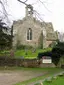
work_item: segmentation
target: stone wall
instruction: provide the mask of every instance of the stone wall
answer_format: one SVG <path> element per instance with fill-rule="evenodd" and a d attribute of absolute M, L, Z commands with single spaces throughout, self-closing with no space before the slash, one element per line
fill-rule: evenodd
<path fill-rule="evenodd" d="M 47 42 L 47 47 L 49 47 L 50 43 L 51 45 L 53 41 L 47 41 L 46 44 Z"/>
<path fill-rule="evenodd" d="M 37 23 L 39 22 L 34 21 L 34 19 L 30 17 L 26 18 L 23 20 L 23 23 L 21 22 L 13 25 L 13 29 L 17 32 L 14 34 L 13 43 L 14 45 L 13 46 L 17 44 L 18 40 L 19 42 L 19 44 L 28 45 L 32 45 L 30 46 L 36 47 L 34 46 L 38 47 L 39 41 L 38 41 L 41 34 L 41 30 L 43 33 L 44 28 L 43 30 L 43 26 L 42 28 L 40 24 Z M 30 27 L 32 30 L 32 40 L 27 40 L 27 31 Z"/>
<path fill-rule="evenodd" d="M 55 67 L 55 65 L 51 63 L 52 64 L 43 64 L 41 60 L 35 59 L 18 59 L 10 58 L 0 57 L 0 66 L 16 66 L 29 67 Z"/>

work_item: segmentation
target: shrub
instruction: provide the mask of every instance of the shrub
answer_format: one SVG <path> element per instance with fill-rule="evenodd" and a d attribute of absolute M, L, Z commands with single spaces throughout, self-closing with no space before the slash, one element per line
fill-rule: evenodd
<path fill-rule="evenodd" d="M 37 55 L 38 59 L 39 59 L 43 57 L 44 56 L 50 56 L 52 58 L 52 62 L 57 66 L 59 61 L 60 61 L 60 57 L 61 59 L 64 54 L 64 42 L 57 42 L 59 43 L 55 45 L 52 49 L 52 51 L 44 52 L 42 53 L 38 53 L 38 57 Z M 63 57 L 63 59 L 64 59 L 64 58 Z"/>
<path fill-rule="evenodd" d="M 51 52 L 45 52 L 43 53 L 38 53 L 38 57 L 37 55 L 38 59 L 40 59 L 44 56 L 51 56 L 52 55 Z"/>
<path fill-rule="evenodd" d="M 52 59 L 55 64 L 56 65 L 57 65 L 60 59 L 64 54 L 64 42 L 57 42 L 59 43 L 55 45 L 52 50 Z"/>

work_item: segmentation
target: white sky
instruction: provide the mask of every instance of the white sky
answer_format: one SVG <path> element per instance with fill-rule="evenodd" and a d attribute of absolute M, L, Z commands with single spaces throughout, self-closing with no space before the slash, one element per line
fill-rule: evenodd
<path fill-rule="evenodd" d="M 64 0 L 41 0 L 43 2 L 44 1 L 44 3 L 48 9 L 48 10 L 45 8 L 43 4 L 42 4 L 37 0 L 28 0 L 27 3 L 28 4 L 33 4 L 34 10 L 35 10 L 39 13 L 41 14 L 42 19 L 48 22 L 49 21 L 51 21 L 53 24 L 54 29 L 59 31 L 60 32 L 64 32 Z M 8 1 L 8 4 L 9 8 L 8 6 L 9 10 L 8 8 L 10 14 L 13 16 L 11 18 L 15 20 L 20 19 L 22 19 L 25 15 L 25 5 L 21 3 L 16 0 L 6 0 Z M 24 1 L 26 0 L 21 0 Z M 51 11 L 48 11 L 49 10 Z"/>

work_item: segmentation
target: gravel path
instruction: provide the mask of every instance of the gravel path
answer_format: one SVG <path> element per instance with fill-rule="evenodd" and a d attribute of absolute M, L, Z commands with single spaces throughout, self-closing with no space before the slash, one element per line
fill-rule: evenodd
<path fill-rule="evenodd" d="M 40 72 L 26 71 L 1 71 L 0 74 L 0 85 L 12 85 L 18 82 L 21 82 L 35 77 L 40 76 L 46 73 L 44 72 Z"/>
<path fill-rule="evenodd" d="M 21 71 L 23 70 L 19 71 L 15 71 L 3 70 L 5 71 L 0 71 L 0 85 L 12 85 L 17 83 L 20 82 L 33 78 L 39 76 L 41 76 L 48 73 L 46 72 L 41 72 L 27 71 Z M 35 83 L 44 81 L 46 79 L 42 80 L 28 84 L 30 85 L 34 85 Z M 59 75 L 57 74 L 53 75 L 55 76 Z M 63 71 L 63 73 L 64 73 L 64 72 Z M 49 76 L 49 78 L 50 78 L 50 77 Z"/>

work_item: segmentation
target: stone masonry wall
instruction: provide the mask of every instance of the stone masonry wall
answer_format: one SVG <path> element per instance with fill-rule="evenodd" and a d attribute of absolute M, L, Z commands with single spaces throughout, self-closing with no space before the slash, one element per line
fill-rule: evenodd
<path fill-rule="evenodd" d="M 25 18 L 25 19 L 22 24 L 21 22 L 15 25 L 14 24 L 14 29 L 18 30 L 17 31 L 16 36 L 17 34 L 17 38 L 15 35 L 16 38 L 14 38 L 18 40 L 16 42 L 14 39 L 15 43 L 18 41 L 19 41 L 20 44 L 26 45 L 30 45 L 34 47 L 34 46 L 38 47 L 38 41 L 41 33 L 41 29 L 42 30 L 44 29 L 39 25 L 41 24 L 36 23 L 33 18 L 29 17 L 27 18 Z M 32 30 L 32 40 L 27 40 L 27 31 L 30 27 Z"/>

